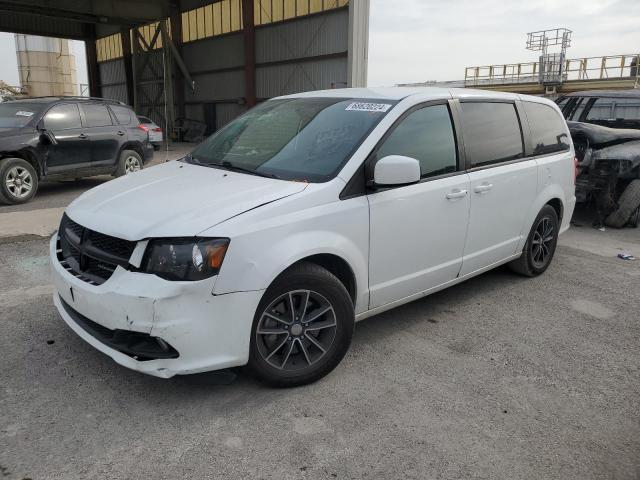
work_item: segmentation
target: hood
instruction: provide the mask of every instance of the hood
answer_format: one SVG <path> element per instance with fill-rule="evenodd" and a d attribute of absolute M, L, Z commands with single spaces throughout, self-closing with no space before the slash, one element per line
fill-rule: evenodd
<path fill-rule="evenodd" d="M 580 134 L 585 135 L 589 140 L 592 145 L 615 143 L 623 143 L 623 142 L 640 140 L 640 130 L 630 129 L 617 129 L 589 123 L 568 121 L 567 123 L 571 134 L 574 137 Z"/>
<path fill-rule="evenodd" d="M 24 127 L 0 127 L 0 138 L 7 138 L 25 134 L 33 130 L 34 129 L 27 129 Z"/>
<path fill-rule="evenodd" d="M 66 212 L 72 220 L 93 230 L 127 240 L 138 240 L 153 237 L 193 236 L 230 218 L 260 206 L 303 191 L 308 186 L 304 183 L 273 179 L 173 161 L 137 172 L 105 183 L 86 192 L 69 205 Z"/>

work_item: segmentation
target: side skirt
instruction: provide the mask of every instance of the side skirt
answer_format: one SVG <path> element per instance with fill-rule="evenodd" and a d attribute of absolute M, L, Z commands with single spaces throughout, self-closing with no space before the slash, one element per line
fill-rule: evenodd
<path fill-rule="evenodd" d="M 421 298 L 442 290 L 493 269 L 499 266 L 507 263 L 520 257 L 523 252 L 518 252 L 518 253 L 475 271 L 469 273 L 463 276 L 429 289 L 403 298 L 361 313 L 355 316 L 355 321 L 357 322 L 386 311 Z"/>

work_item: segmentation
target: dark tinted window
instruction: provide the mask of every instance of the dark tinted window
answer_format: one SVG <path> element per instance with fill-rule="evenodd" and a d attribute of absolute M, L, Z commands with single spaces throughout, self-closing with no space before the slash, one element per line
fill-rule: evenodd
<path fill-rule="evenodd" d="M 105 105 L 99 104 L 83 104 L 81 107 L 85 115 L 84 124 L 85 127 L 95 127 L 108 126 L 112 125 L 111 117 Z"/>
<path fill-rule="evenodd" d="M 445 104 L 426 107 L 411 113 L 399 124 L 384 142 L 376 155 L 379 159 L 389 155 L 401 155 L 411 157 L 419 160 L 421 168 L 421 176 L 425 177 L 445 174 L 456 171 L 457 159 L 454 135 L 448 108 Z"/>
<path fill-rule="evenodd" d="M 509 103 L 498 103 L 462 102 L 462 122 L 465 148 L 468 162 L 474 167 L 494 163 L 514 160 L 523 157 L 523 148 L 521 132 L 515 106 Z"/>
<path fill-rule="evenodd" d="M 565 124 L 564 120 L 560 116 L 554 109 L 547 105 L 530 102 L 523 102 L 524 109 L 531 129 L 533 152 L 534 155 L 541 155 L 556 152 L 569 150 L 570 146 Z"/>
<path fill-rule="evenodd" d="M 568 115 L 565 115 L 566 118 L 575 121 L 579 121 L 584 111 L 584 110 L 588 103 L 588 98 L 577 98 L 575 103 L 573 103 L 570 110 Z"/>
<path fill-rule="evenodd" d="M 138 116 L 138 119 L 141 124 L 149 124 L 153 123 L 149 118 L 142 116 Z"/>
<path fill-rule="evenodd" d="M 586 120 L 614 120 L 618 119 L 633 120 L 640 120 L 640 98 L 598 98 L 593 104 L 588 112 Z"/>
<path fill-rule="evenodd" d="M 44 121 L 44 125 L 46 129 L 54 131 L 68 129 L 81 128 L 81 123 L 78 108 L 76 104 L 61 104 L 53 107 L 45 114 Z"/>
<path fill-rule="evenodd" d="M 131 110 L 124 106 L 112 105 L 110 107 L 113 113 L 114 113 L 119 124 L 131 124 Z"/>

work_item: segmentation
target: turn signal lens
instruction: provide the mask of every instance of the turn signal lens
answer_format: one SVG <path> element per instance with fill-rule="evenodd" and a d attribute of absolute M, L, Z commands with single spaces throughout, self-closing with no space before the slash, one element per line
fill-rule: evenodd
<path fill-rule="evenodd" d="M 193 281 L 205 279 L 218 274 L 226 253 L 229 243 L 229 239 L 221 238 L 196 239 L 172 238 L 170 239 L 157 239 L 149 242 L 142 264 L 142 270 L 168 280 L 177 281 Z"/>

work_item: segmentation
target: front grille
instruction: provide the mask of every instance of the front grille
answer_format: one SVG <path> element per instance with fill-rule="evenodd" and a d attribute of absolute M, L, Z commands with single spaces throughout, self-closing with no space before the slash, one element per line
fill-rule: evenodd
<path fill-rule="evenodd" d="M 86 282 L 95 285 L 102 284 L 111 277 L 118 265 L 124 268 L 129 268 L 129 260 L 137 242 L 124 240 L 85 228 L 73 221 L 64 213 L 58 233 L 57 256 L 62 266 L 72 274 Z"/>
<path fill-rule="evenodd" d="M 91 320 L 84 316 L 74 309 L 59 296 L 60 302 L 67 313 L 74 321 L 78 325 L 84 330 L 102 343 L 116 350 L 140 361 L 159 359 L 170 359 L 179 357 L 179 353 L 170 345 L 159 337 L 155 337 L 145 333 L 119 329 L 112 330 Z"/>

